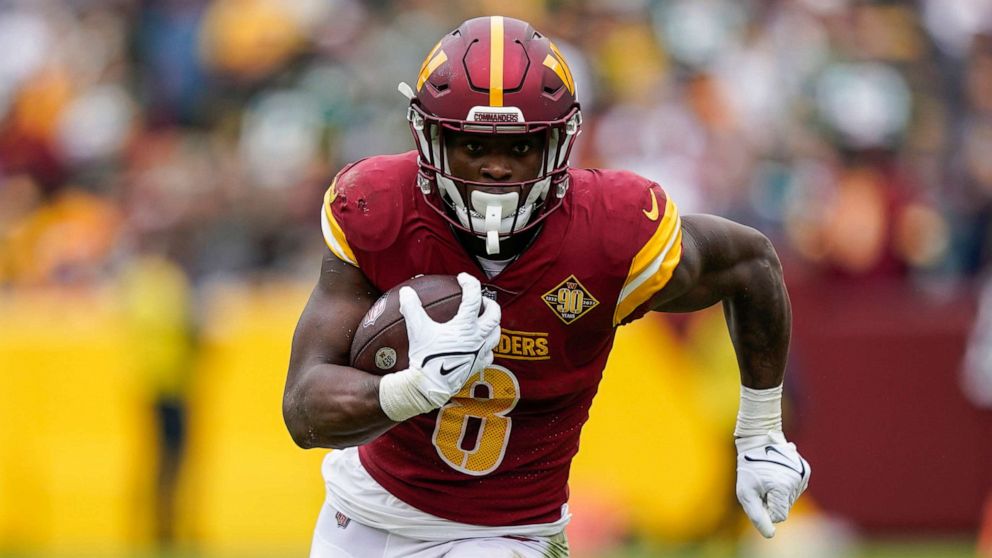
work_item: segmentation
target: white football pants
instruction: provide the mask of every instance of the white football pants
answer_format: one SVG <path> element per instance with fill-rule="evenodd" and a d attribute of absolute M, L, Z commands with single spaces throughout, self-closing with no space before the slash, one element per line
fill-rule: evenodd
<path fill-rule="evenodd" d="M 541 558 L 566 558 L 569 554 L 565 533 L 552 537 L 501 537 L 462 539 L 447 541 L 427 541 L 400 536 L 353 521 L 331 507 L 325 502 L 319 515 L 313 539 L 310 558 Z"/>

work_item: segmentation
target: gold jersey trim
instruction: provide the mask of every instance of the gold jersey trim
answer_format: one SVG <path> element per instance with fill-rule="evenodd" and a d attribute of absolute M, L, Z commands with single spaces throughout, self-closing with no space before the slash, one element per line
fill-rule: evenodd
<path fill-rule="evenodd" d="M 335 256 L 344 261 L 358 268 L 357 260 L 347 240 L 345 233 L 334 217 L 331 205 L 336 197 L 336 186 L 337 176 L 325 193 L 323 206 L 321 216 L 321 226 L 325 243 Z"/>
<path fill-rule="evenodd" d="M 660 221 L 654 234 L 634 257 L 622 290 L 619 297 L 614 316 L 614 326 L 618 325 L 638 307 L 649 299 L 669 282 L 681 258 L 682 250 L 681 220 L 674 202 L 668 197 L 666 203 L 664 216 Z"/>

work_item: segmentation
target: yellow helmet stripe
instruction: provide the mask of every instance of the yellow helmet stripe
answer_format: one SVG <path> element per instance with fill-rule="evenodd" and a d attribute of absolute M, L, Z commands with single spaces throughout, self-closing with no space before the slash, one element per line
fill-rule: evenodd
<path fill-rule="evenodd" d="M 357 260 L 352 249 L 348 243 L 344 232 L 334 217 L 331 206 L 336 197 L 336 183 L 337 177 L 325 193 L 321 217 L 321 223 L 322 231 L 327 247 L 340 259 L 357 267 Z"/>
<path fill-rule="evenodd" d="M 440 65 L 447 61 L 447 55 L 443 50 L 439 50 L 442 42 L 439 42 L 432 50 L 425 59 L 418 76 L 416 88 L 418 92 L 430 76 Z"/>
<path fill-rule="evenodd" d="M 554 54 L 554 58 L 558 65 L 558 67 L 551 67 L 559 76 L 568 89 L 570 93 L 574 93 L 575 88 L 574 79 L 569 67 L 564 57 L 553 42 L 549 42 L 550 48 Z M 548 65 L 548 57 L 545 60 L 545 65 Z"/>
<path fill-rule="evenodd" d="M 570 93 L 574 94 L 574 88 L 568 79 L 562 67 L 558 60 L 550 54 L 548 54 L 543 62 L 545 66 L 553 70 L 558 76 L 569 91 Z"/>
<path fill-rule="evenodd" d="M 614 325 L 618 325 L 625 318 L 664 287 L 670 280 L 681 258 L 682 250 L 681 242 L 682 238 L 681 222 L 676 206 L 669 197 L 666 203 L 664 216 L 660 221 L 654 234 L 634 257 L 616 307 L 614 317 Z"/>
<path fill-rule="evenodd" d="M 489 102 L 490 106 L 499 107 L 503 106 L 503 71 L 504 49 L 504 21 L 502 16 L 492 16 L 490 20 L 491 41 L 490 60 L 490 97 Z"/>
<path fill-rule="evenodd" d="M 429 62 L 435 54 L 440 48 L 441 44 L 443 40 L 442 41 L 438 41 L 425 58 L 420 69 L 420 74 L 423 74 Z"/>

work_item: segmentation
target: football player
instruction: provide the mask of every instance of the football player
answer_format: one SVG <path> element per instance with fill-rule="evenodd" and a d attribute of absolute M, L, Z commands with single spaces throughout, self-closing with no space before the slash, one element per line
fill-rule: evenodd
<path fill-rule="evenodd" d="M 284 420 L 299 446 L 339 448 L 325 458 L 326 499 L 313 538 L 311 557 L 462 556 L 565 556 L 569 468 L 618 327 L 651 311 L 688 312 L 722 302 L 739 362 L 742 385 L 737 428 L 737 495 L 747 515 L 764 537 L 771 537 L 809 481 L 810 467 L 781 433 L 781 396 L 792 314 L 778 259 L 770 242 L 758 231 L 712 215 L 681 215 L 660 185 L 625 171 L 569 168 L 568 157 L 583 122 L 569 65 L 553 42 L 522 21 L 501 17 L 472 18 L 441 39 L 426 57 L 413 86 L 403 84 L 416 151 L 364 159 L 341 170 L 327 192 L 321 218 L 327 250 L 319 279 L 296 329 L 284 400 Z M 410 341 L 408 369 L 381 377 L 348 367 L 352 334 L 379 294 L 418 274 L 456 275 L 463 291 L 461 307 L 452 321 L 438 324 L 427 317 L 415 292 L 406 287 L 399 295 Z M 460 356 L 475 351 L 479 359 Z"/>

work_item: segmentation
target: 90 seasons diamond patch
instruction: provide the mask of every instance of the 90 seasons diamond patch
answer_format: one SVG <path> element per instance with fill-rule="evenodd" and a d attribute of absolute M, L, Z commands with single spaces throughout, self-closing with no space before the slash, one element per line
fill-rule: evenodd
<path fill-rule="evenodd" d="M 574 275 L 571 275 L 557 286 L 542 296 L 543 300 L 556 315 L 566 324 L 570 324 L 599 304 L 599 303 L 577 279 Z"/>

